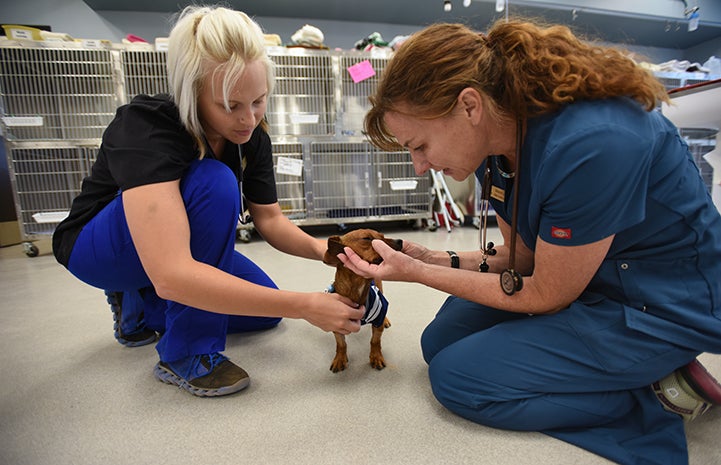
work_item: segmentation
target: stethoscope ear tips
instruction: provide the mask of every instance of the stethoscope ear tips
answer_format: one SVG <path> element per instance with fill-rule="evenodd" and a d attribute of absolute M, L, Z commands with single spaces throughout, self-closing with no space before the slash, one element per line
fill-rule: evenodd
<path fill-rule="evenodd" d="M 523 283 L 522 276 L 516 271 L 512 269 L 507 269 L 502 272 L 500 276 L 500 280 L 501 286 L 505 294 L 510 296 L 519 291 L 523 289 Z"/>
<path fill-rule="evenodd" d="M 486 251 L 487 255 L 492 256 L 496 255 L 497 251 L 494 247 L 494 243 L 492 242 L 488 242 L 486 249 Z"/>

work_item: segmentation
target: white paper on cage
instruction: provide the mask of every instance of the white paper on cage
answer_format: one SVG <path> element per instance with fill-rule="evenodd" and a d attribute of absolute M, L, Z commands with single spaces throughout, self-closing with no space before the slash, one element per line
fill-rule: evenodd
<path fill-rule="evenodd" d="M 289 116 L 291 123 L 296 124 L 317 124 L 319 121 L 319 114 L 290 114 Z"/>
<path fill-rule="evenodd" d="M 301 159 L 297 159 L 279 156 L 277 159 L 276 173 L 299 177 L 302 176 L 303 166 L 303 162 Z"/>
<path fill-rule="evenodd" d="M 6 116 L 2 118 L 4 123 L 8 127 L 18 127 L 22 126 L 26 127 L 39 126 L 43 126 L 43 116 Z"/>
<path fill-rule="evenodd" d="M 721 150 L 718 146 L 714 150 L 703 155 L 703 157 L 713 169 L 712 199 L 717 208 L 721 212 Z"/>
<path fill-rule="evenodd" d="M 713 169 L 714 174 L 713 179 L 714 184 L 721 183 L 721 149 L 717 148 L 703 155 L 703 157 L 709 164 Z"/>
<path fill-rule="evenodd" d="M 405 190 L 415 190 L 418 184 L 417 180 L 397 180 L 389 182 L 392 191 Z"/>
<path fill-rule="evenodd" d="M 47 223 L 58 223 L 62 221 L 69 215 L 69 211 L 60 211 L 58 212 L 39 212 L 32 215 L 32 217 L 36 222 L 40 224 Z"/>

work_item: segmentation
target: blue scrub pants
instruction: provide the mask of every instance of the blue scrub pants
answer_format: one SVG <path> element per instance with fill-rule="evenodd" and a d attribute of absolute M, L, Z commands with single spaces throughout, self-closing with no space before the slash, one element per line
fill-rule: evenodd
<path fill-rule="evenodd" d="M 146 325 L 162 334 L 156 348 L 162 361 L 171 362 L 190 356 L 218 352 L 225 349 L 226 333 L 267 329 L 277 325 L 281 318 L 234 316 L 209 312 L 159 298 L 155 293 L 150 280 L 143 268 L 131 239 L 124 212 L 122 196 L 118 195 L 84 227 L 73 248 L 68 268 L 76 277 L 90 285 L 106 290 L 123 291 L 123 318 L 130 313 L 138 315 L 143 311 Z M 181 194 L 186 207 L 191 233 L 190 248 L 194 258 L 245 280 L 267 287 L 278 288 L 258 266 L 234 249 L 239 208 L 239 193 L 237 180 L 231 170 L 219 161 L 204 158 L 193 163 L 180 183 Z"/>
<path fill-rule="evenodd" d="M 557 314 L 532 316 L 500 311 L 455 297 L 449 297 L 424 332 L 421 340 L 423 355 L 429 366 L 429 376 L 434 395 L 449 410 L 474 422 L 496 428 L 523 431 L 538 431 L 565 441 L 622 464 L 688 464 L 688 457 L 683 420 L 680 416 L 664 410 L 649 385 L 692 360 L 700 353 L 680 347 L 627 328 L 622 305 L 608 300 L 601 300 L 592 304 L 575 303 Z"/>

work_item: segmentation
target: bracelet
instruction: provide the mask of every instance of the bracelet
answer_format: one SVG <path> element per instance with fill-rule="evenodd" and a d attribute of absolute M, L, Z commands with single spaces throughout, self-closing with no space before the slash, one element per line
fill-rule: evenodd
<path fill-rule="evenodd" d="M 455 251 L 449 251 L 451 250 L 445 252 L 450 256 L 451 262 L 451 267 L 456 269 L 460 267 L 460 262 L 459 257 L 456 253 Z"/>

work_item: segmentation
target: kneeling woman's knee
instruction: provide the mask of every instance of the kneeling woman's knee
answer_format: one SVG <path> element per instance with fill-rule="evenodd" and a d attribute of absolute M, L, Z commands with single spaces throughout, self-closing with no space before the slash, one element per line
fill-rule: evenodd
<path fill-rule="evenodd" d="M 200 230 L 206 233 L 215 230 L 217 234 L 223 237 L 227 234 L 235 234 L 238 220 L 240 200 L 240 194 L 237 181 L 232 171 L 225 165 L 217 160 L 209 159 L 204 159 L 193 162 L 181 181 L 180 188 L 191 228 L 197 235 Z"/>
<path fill-rule="evenodd" d="M 433 393 L 437 400 L 451 412 L 477 423 L 490 427 L 514 430 L 526 430 L 533 429 L 524 423 L 523 415 L 517 414 L 524 401 L 524 397 L 518 398 L 504 394 L 503 390 L 481 375 L 468 370 L 468 364 L 456 354 L 441 350 L 433 359 L 429 365 L 429 378 Z"/>
<path fill-rule="evenodd" d="M 181 180 L 181 193 L 188 209 L 197 208 L 212 208 L 216 211 L 220 210 L 227 211 L 229 215 L 239 210 L 240 195 L 237 179 L 231 169 L 220 161 L 209 159 L 204 159 L 193 162 Z"/>
<path fill-rule="evenodd" d="M 429 365 L 429 378 L 433 393 L 438 402 L 451 412 L 477 423 L 495 427 L 493 419 L 486 417 L 485 409 L 492 406 L 493 402 L 484 402 L 481 395 L 473 387 L 468 385 L 469 379 L 464 382 L 463 367 L 458 365 L 459 361 L 449 363 L 440 354 Z"/>
<path fill-rule="evenodd" d="M 443 344 L 440 343 L 436 326 L 434 324 L 436 320 L 433 320 L 424 330 L 421 336 L 421 346 L 423 358 L 427 364 L 430 364 L 433 359 L 438 352 L 443 349 Z"/>
<path fill-rule="evenodd" d="M 469 403 L 469 398 L 471 394 L 468 389 L 460 384 L 457 377 L 458 370 L 455 363 L 446 363 L 441 356 L 437 356 L 429 364 L 429 379 L 434 396 L 445 408 L 457 414 L 467 418 L 470 418 L 469 411 L 476 411 L 477 405 Z M 474 421 L 478 422 L 478 418 L 473 418 Z"/>

